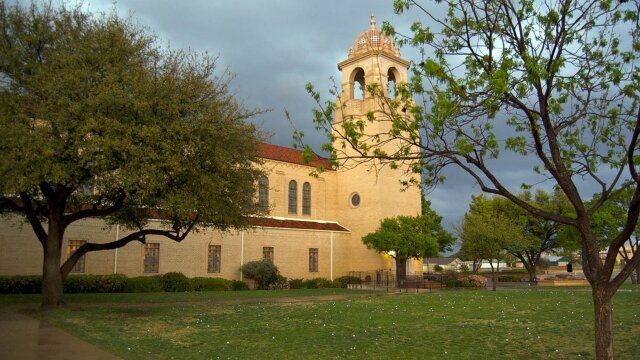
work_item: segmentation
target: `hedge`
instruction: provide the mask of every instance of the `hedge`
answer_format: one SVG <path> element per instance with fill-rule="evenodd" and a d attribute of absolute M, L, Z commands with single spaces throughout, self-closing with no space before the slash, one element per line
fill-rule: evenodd
<path fill-rule="evenodd" d="M 221 278 L 194 277 L 195 278 L 190 279 L 191 285 L 191 289 L 194 291 L 228 291 L 233 290 L 233 281 Z"/>
<path fill-rule="evenodd" d="M 35 294 L 41 292 L 42 282 L 42 277 L 35 275 L 33 276 L 0 276 L 0 294 Z"/>
<path fill-rule="evenodd" d="M 219 278 L 196 277 L 189 279 L 183 273 L 171 272 L 163 275 L 143 276 L 130 278 L 122 274 L 102 275 L 69 275 L 64 282 L 64 293 L 115 293 L 122 292 L 133 293 L 158 292 L 207 291 L 238 291 L 249 290 L 248 284 L 242 281 Z M 41 292 L 42 282 L 41 276 L 34 275 L 32 276 L 0 276 L 0 294 L 37 294 Z M 288 282 L 286 278 L 280 276 L 279 281 L 284 285 L 279 288 L 288 287 L 292 289 L 301 288 L 312 288 L 343 287 L 344 279 L 338 278 L 334 283 L 327 279 L 319 278 L 309 280 L 293 279 Z"/>
<path fill-rule="evenodd" d="M 343 276 L 335 279 L 334 278 L 333 284 L 334 282 L 334 287 L 339 288 L 347 288 L 349 283 L 350 284 L 355 284 L 357 285 L 362 284 L 363 280 L 358 277 L 352 276 Z"/>
<path fill-rule="evenodd" d="M 111 275 L 71 275 L 67 277 L 64 283 L 64 293 L 116 293 L 123 292 L 126 287 L 127 279 L 126 275 L 116 274 Z"/>
<path fill-rule="evenodd" d="M 157 292 L 164 292 L 164 284 L 160 275 L 156 275 L 154 276 L 144 276 L 128 278 L 127 283 L 125 288 L 125 292 L 132 293 Z"/>
<path fill-rule="evenodd" d="M 165 292 L 187 292 L 191 290 L 191 284 L 189 279 L 183 274 L 179 272 L 169 272 L 162 275 L 163 288 Z"/>

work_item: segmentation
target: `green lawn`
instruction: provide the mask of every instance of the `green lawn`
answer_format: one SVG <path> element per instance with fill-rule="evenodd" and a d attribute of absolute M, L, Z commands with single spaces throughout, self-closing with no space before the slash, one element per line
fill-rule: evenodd
<path fill-rule="evenodd" d="M 378 292 L 359 290 L 350 290 L 337 288 L 335 289 L 303 289 L 276 291 L 220 291 L 198 292 L 183 292 L 169 293 L 165 292 L 151 293 L 115 293 L 65 294 L 65 302 L 70 305 L 79 304 L 137 303 L 198 302 L 212 302 L 242 300 L 279 298 L 286 297 L 297 297 L 318 296 L 348 294 L 359 294 L 378 293 Z M 5 304 L 37 304 L 41 302 L 41 294 L 16 294 L 14 295 L 0 295 L 0 305 Z"/>
<path fill-rule="evenodd" d="M 516 359 L 562 359 L 593 358 L 593 319 L 589 288 L 540 288 L 497 291 L 452 291 L 357 298 L 343 300 L 288 303 L 237 304 L 225 305 L 213 302 L 181 303 L 181 296 L 174 304 L 111 304 L 93 307 L 76 306 L 39 315 L 74 334 L 126 359 L 326 359 L 330 358 L 377 359 Z M 617 359 L 637 359 L 640 353 L 640 343 L 636 340 L 640 331 L 640 287 L 625 287 L 619 291 L 614 300 L 615 344 Z M 256 296 L 290 292 L 229 292 L 230 296 Z M 181 294 L 164 295 L 164 301 Z"/>

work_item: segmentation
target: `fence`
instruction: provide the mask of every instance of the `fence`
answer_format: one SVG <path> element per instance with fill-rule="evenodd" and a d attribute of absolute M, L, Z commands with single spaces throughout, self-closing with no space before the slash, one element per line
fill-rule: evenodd
<path fill-rule="evenodd" d="M 353 271 L 349 272 L 347 287 L 354 289 L 361 289 L 384 290 L 388 292 L 416 292 L 447 288 L 448 285 L 454 287 L 461 285 L 454 280 L 459 278 L 461 274 L 436 273 L 417 275 L 409 275 L 398 277 L 391 270 L 375 270 L 373 271 Z M 528 282 L 528 274 L 516 274 L 506 275 L 502 274 L 498 276 L 497 287 L 527 287 L 533 285 Z M 487 288 L 491 288 L 493 280 L 491 274 L 480 274 L 487 278 Z"/>
<path fill-rule="evenodd" d="M 348 288 L 357 289 L 368 289 L 392 291 L 413 291 L 418 292 L 422 290 L 441 289 L 445 287 L 449 276 L 445 274 L 413 275 L 397 276 L 391 270 L 375 270 L 373 271 L 353 271 L 349 272 Z"/>

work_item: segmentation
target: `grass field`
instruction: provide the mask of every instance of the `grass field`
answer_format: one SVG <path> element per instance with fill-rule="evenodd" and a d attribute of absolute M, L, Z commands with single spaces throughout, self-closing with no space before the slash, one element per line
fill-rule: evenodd
<path fill-rule="evenodd" d="M 219 304 L 214 301 L 186 302 L 181 298 L 170 304 L 164 303 L 181 294 L 164 294 L 158 304 L 127 304 L 115 302 L 102 306 L 73 305 L 69 308 L 38 315 L 76 335 L 125 359 L 344 359 L 483 359 L 570 359 L 593 358 L 593 312 L 588 288 L 541 288 L 497 291 L 451 291 L 356 298 L 343 300 L 250 304 Z M 640 287 L 625 287 L 614 297 L 614 322 L 616 359 L 639 359 L 640 347 L 637 337 L 640 332 Z M 235 296 L 286 296 L 292 292 L 230 292 Z"/>
<path fill-rule="evenodd" d="M 71 305 L 90 304 L 111 304 L 134 303 L 139 304 L 175 302 L 179 303 L 190 302 L 221 302 L 238 300 L 265 299 L 288 297 L 310 297 L 349 294 L 369 294 L 375 292 L 364 290 L 351 290 L 337 288 L 333 289 L 301 289 L 281 291 L 221 291 L 199 292 L 177 292 L 169 293 L 165 292 L 151 293 L 110 293 L 64 294 L 66 303 Z M 17 294 L 13 295 L 0 295 L 0 304 L 37 304 L 41 302 L 41 294 Z"/>

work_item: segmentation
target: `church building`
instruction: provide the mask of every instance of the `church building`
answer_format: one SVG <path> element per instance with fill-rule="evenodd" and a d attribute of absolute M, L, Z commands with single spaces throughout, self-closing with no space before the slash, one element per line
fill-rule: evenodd
<path fill-rule="evenodd" d="M 319 277 L 333 279 L 353 271 L 395 270 L 392 257 L 366 248 L 361 238 L 377 229 L 382 219 L 400 215 L 418 215 L 421 210 L 421 192 L 416 186 L 403 190 L 400 182 L 407 179 L 407 169 L 348 164 L 332 169 L 327 160 L 316 155 L 309 164 L 303 164 L 300 150 L 263 143 L 261 152 L 267 176 L 261 179 L 257 185 L 256 200 L 269 211 L 269 216 L 249 218 L 251 227 L 244 230 L 224 232 L 206 229 L 191 233 L 186 239 L 179 243 L 160 237 L 148 236 L 146 244 L 132 242 L 119 249 L 87 253 L 77 264 L 72 273 L 97 274 L 124 274 L 132 277 L 182 271 L 187 276 L 219 277 L 236 280 L 242 279 L 240 266 L 250 261 L 265 259 L 273 261 L 284 277 L 306 279 Z M 378 30 L 372 16 L 370 28 L 358 35 L 346 59 L 337 64 L 342 76 L 340 98 L 336 107 L 335 125 L 347 118 L 365 119 L 368 113 L 381 114 L 381 101 L 361 89 L 366 85 L 379 84 L 385 93 L 392 97 L 395 84 L 406 83 L 409 62 L 403 59 L 391 39 Z M 0 222 L 0 275 L 37 275 L 42 273 L 42 248 L 29 226 L 15 217 L 2 217 Z M 95 219 L 72 224 L 66 231 L 63 247 L 66 251 L 62 260 L 85 242 L 109 242 L 125 236 L 126 232 L 120 227 L 107 227 L 103 220 Z M 422 261 L 412 260 L 407 265 L 407 274 L 422 274 Z M 377 133 L 385 133 L 386 121 L 365 122 Z M 327 169 L 317 176 L 309 175 L 319 164 Z"/>

